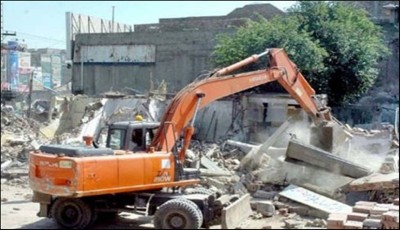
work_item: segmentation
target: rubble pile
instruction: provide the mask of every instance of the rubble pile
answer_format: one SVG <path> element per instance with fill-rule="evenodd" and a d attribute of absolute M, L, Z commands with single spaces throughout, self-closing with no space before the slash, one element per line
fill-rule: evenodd
<path fill-rule="evenodd" d="M 22 118 L 14 114 L 2 111 L 1 115 L 1 145 L 2 149 L 1 154 L 1 162 L 3 163 L 9 160 L 18 160 L 22 162 L 27 162 L 28 152 L 31 150 L 36 149 L 42 144 L 47 141 L 45 137 L 39 132 L 40 125 L 33 120 L 29 120 L 26 118 Z"/>
<path fill-rule="evenodd" d="M 283 220 L 284 228 L 326 228 L 328 216 L 335 210 L 349 211 L 352 207 L 345 204 L 349 203 L 349 195 L 356 193 L 356 201 L 378 201 L 384 203 L 389 203 L 399 197 L 398 174 L 398 143 L 393 134 L 393 126 L 387 125 L 380 130 L 367 130 L 342 126 L 347 133 L 347 139 L 343 138 L 343 142 L 354 148 L 334 148 L 329 152 L 298 139 L 287 131 L 288 124 L 284 124 L 262 144 L 255 145 L 229 140 L 208 144 L 197 141 L 192 141 L 190 150 L 187 154 L 187 165 L 193 168 L 199 168 L 203 177 L 202 186 L 221 194 L 228 193 L 242 195 L 248 193 L 252 195 L 251 206 L 253 212 L 252 219 L 270 218 L 276 216 L 287 217 Z M 380 167 L 371 167 L 364 163 L 365 159 L 359 160 L 361 156 L 371 156 L 380 160 L 374 163 Z M 282 149 L 273 146 L 278 140 L 287 138 L 283 135 L 290 135 L 288 147 Z M 293 194 L 286 197 L 284 191 L 290 190 Z M 357 227 L 355 223 L 349 222 L 347 227 Z M 358 192 L 364 192 L 367 196 L 361 196 Z M 296 194 L 295 189 L 301 189 Z M 308 220 L 303 218 L 313 218 Z"/>
<path fill-rule="evenodd" d="M 22 118 L 10 112 L 5 111 L 1 111 L 1 177 L 2 183 L 21 186 L 28 188 L 28 157 L 29 151 L 31 151 L 39 148 L 41 144 L 50 142 L 40 132 L 41 125 L 33 120 L 26 118 Z"/>

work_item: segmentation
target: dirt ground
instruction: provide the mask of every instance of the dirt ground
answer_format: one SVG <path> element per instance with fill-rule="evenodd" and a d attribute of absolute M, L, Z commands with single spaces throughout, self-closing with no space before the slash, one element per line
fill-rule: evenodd
<path fill-rule="evenodd" d="M 51 219 L 45 218 L 41 218 L 36 215 L 39 210 L 39 204 L 31 202 L 32 193 L 27 183 L 22 184 L 20 183 L 15 184 L 3 183 L 1 185 L 1 229 L 59 229 L 60 227 Z M 91 227 L 94 229 L 125 229 L 129 228 L 142 229 L 154 229 L 152 222 L 152 217 L 148 217 L 140 216 L 128 213 L 121 213 L 119 217 L 112 220 L 99 220 Z M 284 224 L 280 221 L 285 217 L 279 216 L 275 216 L 271 218 L 254 219 L 250 217 L 243 222 L 239 228 L 246 229 L 261 229 L 267 226 L 270 226 L 275 229 L 278 228 L 283 228 Z M 211 226 L 210 229 L 219 229 L 222 227 L 218 226 Z"/>

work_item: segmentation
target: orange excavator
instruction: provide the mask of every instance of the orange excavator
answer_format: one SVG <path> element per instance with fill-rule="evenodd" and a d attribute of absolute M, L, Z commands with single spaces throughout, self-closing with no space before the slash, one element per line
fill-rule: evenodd
<path fill-rule="evenodd" d="M 244 210 L 250 208 L 248 194 L 243 197 L 219 195 L 207 190 L 199 190 L 195 192 L 184 192 L 186 188 L 199 184 L 200 173 L 198 169 L 184 168 L 185 154 L 190 145 L 196 119 L 199 110 L 217 99 L 264 84 L 277 80 L 309 115 L 315 123 L 320 124 L 332 120 L 328 107 L 322 109 L 314 97 L 315 93 L 295 65 L 287 56 L 283 49 L 271 48 L 260 54 L 252 56 L 230 66 L 220 69 L 204 79 L 191 83 L 176 94 L 165 111 L 161 122 L 131 121 L 113 123 L 108 126 L 102 141 L 100 135 L 91 143 L 91 139 L 86 139 L 88 146 L 42 145 L 39 150 L 30 153 L 29 166 L 29 178 L 30 186 L 34 192 L 33 201 L 41 204 L 38 216 L 54 218 L 59 225 L 66 228 L 85 228 L 94 222 L 100 215 L 115 215 L 122 211 L 154 216 L 154 226 L 159 229 L 170 228 L 195 228 L 206 227 L 215 220 L 221 220 L 223 228 L 232 228 L 250 213 Z M 265 69 L 237 74 L 228 74 L 260 59 L 263 56 L 267 56 L 269 67 Z M 178 140 L 183 140 L 182 148 L 178 149 Z M 99 147 L 101 141 L 105 146 Z"/>

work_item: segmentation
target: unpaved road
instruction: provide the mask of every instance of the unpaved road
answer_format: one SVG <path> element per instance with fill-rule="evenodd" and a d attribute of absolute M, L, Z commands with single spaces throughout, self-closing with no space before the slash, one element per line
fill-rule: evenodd
<path fill-rule="evenodd" d="M 36 214 L 39 209 L 39 204 L 31 202 L 32 193 L 28 186 L 26 180 L 21 180 L 14 184 L 4 183 L 1 184 L 1 229 L 61 229 L 52 219 L 44 218 L 39 218 Z M 95 229 L 153 229 L 152 218 L 125 213 L 121 213 L 119 217 L 112 220 L 99 220 L 90 228 Z M 283 228 L 282 217 L 278 216 L 271 218 L 264 218 L 255 220 L 250 217 L 241 224 L 240 228 L 245 229 L 261 229 L 266 226 L 272 226 L 273 229 L 279 228 Z M 220 229 L 220 226 L 212 226 L 211 229 Z"/>
<path fill-rule="evenodd" d="M 32 192 L 25 184 L 19 185 L 13 185 L 1 184 L 1 229 L 57 229 L 61 228 L 52 220 L 47 218 L 41 218 L 36 215 L 39 209 L 39 204 L 31 202 Z M 146 217 L 134 215 L 126 213 L 122 213 L 121 216 L 113 220 L 99 221 L 92 226 L 93 229 L 125 229 L 129 228 L 142 229 L 153 229 L 153 226 L 151 217 Z"/>

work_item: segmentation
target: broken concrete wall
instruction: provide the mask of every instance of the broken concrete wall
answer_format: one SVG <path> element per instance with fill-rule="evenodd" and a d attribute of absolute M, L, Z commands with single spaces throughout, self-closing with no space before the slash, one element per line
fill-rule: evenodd
<path fill-rule="evenodd" d="M 92 98 L 87 96 L 79 95 L 77 96 L 68 98 L 67 96 L 65 99 L 65 103 L 62 108 L 60 112 L 62 112 L 61 119 L 60 117 L 60 122 L 55 134 L 59 135 L 67 131 L 69 131 L 75 128 L 79 127 L 82 118 L 85 112 L 85 107 L 89 104 L 99 99 Z"/>
<path fill-rule="evenodd" d="M 271 158 L 268 163 L 268 166 L 255 171 L 253 173 L 257 178 L 265 183 L 272 183 L 281 184 L 284 182 L 286 182 L 305 187 L 311 190 L 330 197 L 334 197 L 337 196 L 337 189 L 338 189 L 349 183 L 354 180 L 352 178 L 348 177 L 325 171 L 325 170 L 306 164 L 287 162 L 282 159 L 275 159 Z"/>
<path fill-rule="evenodd" d="M 247 100 L 246 105 L 244 125 L 245 127 L 249 127 L 248 137 L 249 139 L 244 142 L 249 142 L 262 143 L 271 135 L 291 116 L 296 116 L 298 120 L 296 121 L 302 121 L 308 124 L 308 117 L 302 109 L 298 108 L 298 104 L 290 95 L 280 94 L 256 94 L 242 100 Z M 303 130 L 299 135 L 307 137 L 309 134 L 308 130 Z M 278 144 L 278 146 L 283 146 L 287 145 L 286 140 Z M 296 122 L 299 124 L 302 122 Z"/>
<path fill-rule="evenodd" d="M 197 132 L 196 133 L 196 139 L 198 139 L 206 141 L 210 141 L 214 142 L 226 136 L 232 122 L 232 117 L 233 101 L 224 100 L 220 100 L 212 103 L 200 110 L 195 123 Z"/>

